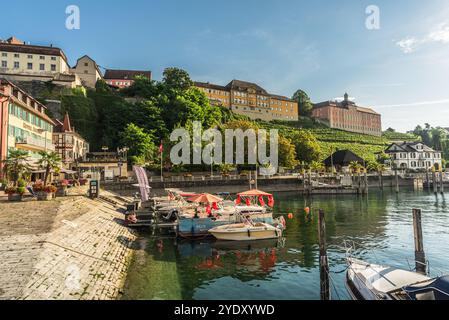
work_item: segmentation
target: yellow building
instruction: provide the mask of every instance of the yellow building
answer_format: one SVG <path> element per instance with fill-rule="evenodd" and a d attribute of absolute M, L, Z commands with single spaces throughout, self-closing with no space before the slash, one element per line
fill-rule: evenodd
<path fill-rule="evenodd" d="M 12 37 L 5 41 L 0 41 L 0 77 L 13 81 L 30 81 L 34 80 L 41 81 L 53 81 L 58 84 L 73 87 L 81 85 L 79 78 L 75 74 L 71 74 L 67 58 L 63 51 L 59 48 L 51 46 L 40 46 L 28 44 L 14 37 Z"/>
<path fill-rule="evenodd" d="M 19 149 L 29 151 L 29 164 L 34 164 L 39 158 L 38 151 L 55 151 L 55 147 L 52 142 L 54 122 L 45 114 L 46 107 L 28 94 L 12 83 L 4 79 L 0 79 L 0 106 L 1 122 L 0 131 L 1 135 L 0 144 L 0 160 L 4 160 L 11 149 Z"/>
<path fill-rule="evenodd" d="M 212 105 L 227 107 L 235 113 L 247 116 L 254 120 L 258 119 L 268 121 L 276 120 L 293 121 L 298 121 L 299 117 L 299 111 L 297 102 L 287 97 L 271 94 L 261 87 L 253 83 L 238 80 L 234 80 L 225 86 L 221 86 L 213 84 L 200 82 L 195 82 L 195 86 L 205 93 L 210 100 Z"/>

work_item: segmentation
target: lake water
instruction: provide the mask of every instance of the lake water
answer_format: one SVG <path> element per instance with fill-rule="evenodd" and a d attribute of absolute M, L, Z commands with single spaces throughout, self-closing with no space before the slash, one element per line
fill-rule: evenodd
<path fill-rule="evenodd" d="M 131 266 L 125 287 L 124 299 L 320 299 L 317 227 L 318 208 L 325 211 L 331 279 L 332 299 L 349 299 L 345 286 L 345 241 L 354 242 L 356 249 L 353 256 L 375 263 L 386 264 L 408 269 L 414 262 L 414 250 L 412 208 L 422 209 L 423 232 L 426 255 L 430 263 L 430 274 L 449 273 L 449 210 L 445 198 L 449 199 L 449 194 L 436 196 L 430 193 L 409 191 L 398 194 L 371 192 L 368 197 L 346 196 L 316 196 L 308 199 L 293 193 L 281 193 L 276 195 L 275 215 L 293 213 L 295 218 L 288 220 L 284 240 L 247 244 L 220 242 L 205 239 L 193 242 L 177 240 L 167 235 L 154 235 L 142 231 L 141 250 L 137 251 Z M 307 219 L 303 209 L 308 206 L 312 208 L 312 219 Z"/>

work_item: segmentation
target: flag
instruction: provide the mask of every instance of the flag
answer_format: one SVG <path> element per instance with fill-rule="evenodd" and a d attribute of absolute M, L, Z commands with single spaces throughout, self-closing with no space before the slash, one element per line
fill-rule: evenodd
<path fill-rule="evenodd" d="M 159 153 L 162 154 L 164 150 L 163 145 L 163 143 L 162 140 L 159 148 Z"/>

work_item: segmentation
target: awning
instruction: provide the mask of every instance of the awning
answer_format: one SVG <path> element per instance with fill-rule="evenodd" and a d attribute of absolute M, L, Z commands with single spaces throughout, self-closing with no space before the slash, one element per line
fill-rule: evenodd
<path fill-rule="evenodd" d="M 246 197 L 249 196 L 272 196 L 272 194 L 267 193 L 260 190 L 254 189 L 241 193 L 239 193 L 238 196 Z"/>

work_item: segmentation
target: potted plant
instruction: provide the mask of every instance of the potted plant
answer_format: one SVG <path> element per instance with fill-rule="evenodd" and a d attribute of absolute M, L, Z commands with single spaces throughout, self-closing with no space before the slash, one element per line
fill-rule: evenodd
<path fill-rule="evenodd" d="M 0 191 L 4 191 L 6 188 L 8 184 L 8 181 L 5 179 L 1 179 L 0 182 Z"/>
<path fill-rule="evenodd" d="M 69 181 L 65 179 L 64 179 L 62 180 L 61 180 L 57 188 L 56 195 L 56 196 L 63 197 L 67 196 L 67 191 L 69 183 Z"/>
<path fill-rule="evenodd" d="M 23 187 L 7 187 L 6 189 L 5 187 L 5 192 L 8 196 L 8 201 L 22 201 L 23 197 L 23 195 L 25 192 L 25 188 Z"/>
<path fill-rule="evenodd" d="M 53 199 L 53 194 L 57 191 L 56 187 L 50 185 L 46 186 L 45 187 L 43 183 L 37 183 L 33 186 L 33 190 L 36 194 L 38 202 L 39 201 L 49 201 L 49 200 Z"/>

